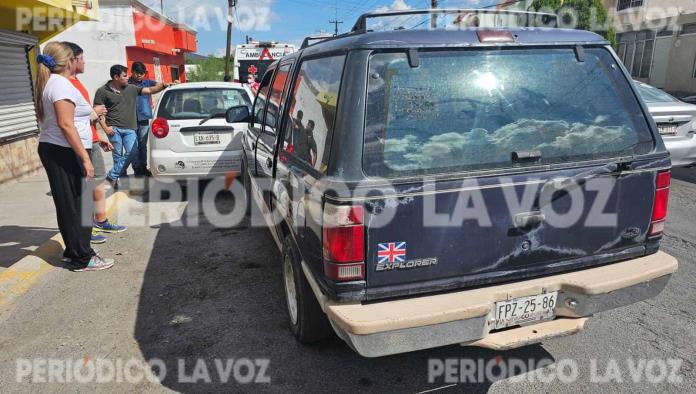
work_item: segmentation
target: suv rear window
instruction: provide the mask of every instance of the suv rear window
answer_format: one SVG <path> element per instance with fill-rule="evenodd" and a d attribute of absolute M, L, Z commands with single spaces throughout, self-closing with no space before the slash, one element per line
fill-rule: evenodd
<path fill-rule="evenodd" d="M 202 88 L 200 89 L 177 89 L 166 91 L 159 108 L 157 116 L 165 118 L 169 120 L 174 119 L 203 119 L 213 114 L 223 113 L 230 107 L 241 105 L 248 105 L 251 109 L 251 103 L 246 91 L 242 89 L 208 88 Z"/>
<path fill-rule="evenodd" d="M 363 167 L 368 175 L 383 176 L 513 167 L 520 164 L 512 162 L 512 152 L 539 150 L 542 164 L 597 159 L 646 153 L 652 150 L 654 142 L 647 121 L 629 84 L 608 51 L 602 48 L 585 48 L 585 62 L 579 62 L 573 48 L 531 49 L 420 51 L 420 67 L 410 67 L 406 53 L 374 53 L 370 61 Z"/>

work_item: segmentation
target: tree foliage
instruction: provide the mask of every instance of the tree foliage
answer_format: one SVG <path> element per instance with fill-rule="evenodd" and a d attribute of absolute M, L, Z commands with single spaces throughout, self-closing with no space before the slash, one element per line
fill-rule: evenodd
<path fill-rule="evenodd" d="M 192 64 L 198 66 L 187 73 L 187 80 L 191 82 L 218 81 L 222 81 L 224 77 L 224 69 L 225 65 L 224 58 L 214 57 L 212 55 L 205 59 L 193 61 Z"/>
<path fill-rule="evenodd" d="M 534 0 L 528 9 L 531 11 L 549 11 L 559 15 L 559 23 L 566 26 L 571 25 L 578 29 L 594 31 L 603 36 L 614 46 L 616 46 L 616 32 L 611 23 L 608 13 L 601 0 Z"/>

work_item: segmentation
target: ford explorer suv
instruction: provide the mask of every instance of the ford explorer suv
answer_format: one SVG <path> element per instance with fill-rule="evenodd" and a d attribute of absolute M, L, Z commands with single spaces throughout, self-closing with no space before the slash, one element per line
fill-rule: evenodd
<path fill-rule="evenodd" d="M 228 122 L 250 121 L 243 142 L 242 172 L 246 193 L 261 209 L 252 210 L 251 222 L 267 225 L 280 252 L 290 328 L 300 342 L 315 342 L 335 333 L 362 356 L 374 357 L 457 344 L 505 350 L 580 331 L 590 316 L 657 296 L 677 269 L 677 260 L 658 249 L 664 228 L 670 181 L 670 159 L 656 126 L 631 79 L 607 41 L 591 32 L 553 28 L 484 26 L 448 29 L 369 31 L 363 21 L 378 14 L 363 15 L 352 32 L 309 45 L 271 65 L 263 77 L 251 111 L 245 105 L 228 109 Z"/>

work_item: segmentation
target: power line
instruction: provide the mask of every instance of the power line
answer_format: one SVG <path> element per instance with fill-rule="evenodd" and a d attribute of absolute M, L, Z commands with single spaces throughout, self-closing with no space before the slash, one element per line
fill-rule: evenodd
<path fill-rule="evenodd" d="M 356 8 L 355 9 L 344 14 L 343 15 L 344 18 L 356 16 L 358 16 L 364 13 L 369 12 L 376 8 L 383 0 L 374 0 L 369 4 L 365 1 L 364 6 Z"/>

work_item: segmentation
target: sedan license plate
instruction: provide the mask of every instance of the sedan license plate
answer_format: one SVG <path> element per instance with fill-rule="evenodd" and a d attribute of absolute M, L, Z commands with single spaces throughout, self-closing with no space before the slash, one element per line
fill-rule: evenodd
<path fill-rule="evenodd" d="M 198 133 L 194 135 L 194 145 L 216 144 L 220 144 L 220 135 L 216 133 Z"/>
<path fill-rule="evenodd" d="M 555 314 L 554 310 L 558 295 L 557 291 L 533 296 L 522 297 L 510 300 L 496 302 L 494 310 L 494 320 L 492 329 L 499 329 L 511 326 L 542 320 L 553 318 Z"/>
<path fill-rule="evenodd" d="M 663 135 L 675 135 L 677 132 L 677 126 L 675 125 L 658 125 L 658 129 L 660 134 Z"/>

